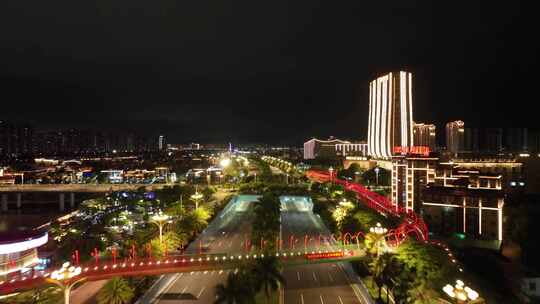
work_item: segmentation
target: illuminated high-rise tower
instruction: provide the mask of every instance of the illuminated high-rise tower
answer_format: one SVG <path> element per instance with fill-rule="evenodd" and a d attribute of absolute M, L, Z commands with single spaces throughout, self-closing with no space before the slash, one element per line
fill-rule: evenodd
<path fill-rule="evenodd" d="M 464 122 L 460 120 L 455 121 L 451 121 L 446 124 L 446 139 L 447 151 L 455 155 L 456 154 L 464 150 Z"/>
<path fill-rule="evenodd" d="M 158 150 L 161 151 L 165 150 L 166 148 L 165 138 L 164 135 L 160 135 L 158 139 Z"/>
<path fill-rule="evenodd" d="M 436 127 L 434 124 L 414 123 L 413 130 L 414 142 L 414 146 L 425 146 L 429 147 L 430 151 L 434 151 L 436 147 L 435 139 L 436 133 Z"/>
<path fill-rule="evenodd" d="M 395 155 L 396 147 L 401 149 L 410 147 L 414 145 L 413 134 L 412 101 L 412 73 L 401 71 L 394 73 L 390 73 L 380 77 L 370 83 L 370 98 L 368 134 L 368 154 L 375 158 L 384 159 L 388 159 Z"/>

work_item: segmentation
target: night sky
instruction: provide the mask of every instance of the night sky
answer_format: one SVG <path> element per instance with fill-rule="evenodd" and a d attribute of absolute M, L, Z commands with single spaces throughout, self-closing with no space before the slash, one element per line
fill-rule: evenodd
<path fill-rule="evenodd" d="M 519 1 L 452 1 L 350 1 L 210 1 L 202 0 L 180 1 L 72 1 L 4 1 L 0 5 L 0 120 L 30 121 L 38 128 L 98 128 L 106 130 L 132 130 L 146 134 L 165 133 L 171 142 L 209 141 L 262 142 L 301 142 L 308 137 L 333 135 L 350 139 L 366 139 L 368 113 L 368 82 L 379 74 L 395 69 L 405 69 L 414 72 L 414 119 L 419 122 L 435 122 L 440 128 L 447 120 L 462 119 L 468 126 L 535 127 L 538 115 L 533 106 L 538 100 L 539 45 L 536 10 Z"/>

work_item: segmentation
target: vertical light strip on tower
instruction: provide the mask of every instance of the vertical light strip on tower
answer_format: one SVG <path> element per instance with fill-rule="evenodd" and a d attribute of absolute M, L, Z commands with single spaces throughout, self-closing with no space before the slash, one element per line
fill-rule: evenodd
<path fill-rule="evenodd" d="M 388 113 L 387 134 L 387 142 L 384 144 L 390 149 L 388 157 L 391 157 L 393 154 L 393 142 L 392 137 L 393 132 L 392 127 L 394 119 L 394 114 L 393 107 L 394 109 L 393 90 L 393 78 L 392 80 L 393 74 L 389 72 L 388 80 L 389 94 L 388 92 L 389 108 Z"/>
<path fill-rule="evenodd" d="M 409 104 L 408 110 L 409 108 L 408 114 L 409 120 L 408 129 L 410 137 L 410 146 L 413 146 L 413 133 L 412 128 L 413 124 L 412 119 L 413 121 L 412 96 L 412 73 L 408 73 L 409 83 L 408 82 L 409 91 L 408 106 Z"/>
<path fill-rule="evenodd" d="M 371 86 L 372 95 L 371 100 L 371 106 L 370 111 L 372 116 L 371 121 L 371 127 L 370 142 L 371 140 L 370 147 L 370 155 L 376 155 L 375 152 L 375 131 L 376 133 L 375 126 L 375 120 L 377 119 L 376 114 L 376 88 L 375 81 L 372 81 Z"/>
<path fill-rule="evenodd" d="M 381 116 L 382 120 L 381 125 L 381 153 L 384 158 L 389 157 L 388 153 L 387 140 L 387 136 L 386 138 L 387 132 L 388 112 L 388 108 L 389 102 L 388 104 L 387 87 L 387 76 L 379 78 L 381 82 L 382 98 L 382 111 Z"/>
<path fill-rule="evenodd" d="M 406 113 L 404 110 L 406 109 L 406 94 L 403 92 L 406 92 L 406 72 L 400 72 L 400 101 L 401 131 L 400 146 L 406 146 L 405 132 L 406 128 L 406 122 L 407 118 Z"/>
<path fill-rule="evenodd" d="M 375 134 L 375 154 L 377 157 L 381 157 L 380 148 L 380 128 L 381 112 L 380 107 L 381 109 L 381 101 L 380 90 L 379 79 L 377 79 L 376 84 L 376 107 Z"/>
<path fill-rule="evenodd" d="M 368 144 L 368 154 L 371 154 L 372 150 L 371 146 L 373 142 L 372 138 L 371 136 L 373 131 L 372 126 L 373 115 L 372 114 L 373 105 L 372 98 L 373 93 L 372 91 L 373 89 L 372 82 L 370 83 L 369 92 L 369 105 L 368 124 L 368 140 L 367 138 Z"/>

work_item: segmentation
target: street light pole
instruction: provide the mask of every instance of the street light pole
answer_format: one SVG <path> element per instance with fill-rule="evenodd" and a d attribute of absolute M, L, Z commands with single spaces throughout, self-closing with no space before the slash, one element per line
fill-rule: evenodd
<path fill-rule="evenodd" d="M 376 223 L 376 226 L 370 228 L 370 232 L 375 234 L 376 235 L 377 235 L 376 243 L 377 253 L 377 257 L 381 256 L 380 255 L 380 251 L 382 240 L 384 240 L 384 237 L 388 230 L 387 228 L 382 227 L 380 223 Z"/>
<path fill-rule="evenodd" d="M 84 280 L 85 278 L 79 279 L 74 278 L 79 275 L 82 271 L 81 267 L 70 266 L 70 262 L 65 262 L 60 269 L 56 270 L 51 273 L 50 277 L 45 280 L 60 287 L 63 291 L 64 295 L 64 304 L 70 304 L 70 292 L 73 287 L 78 283 Z"/>
<path fill-rule="evenodd" d="M 199 200 L 203 198 L 203 195 L 197 191 L 199 190 L 197 188 L 195 194 L 194 194 L 190 197 L 195 201 L 196 207 L 197 210 L 198 208 Z"/>
<path fill-rule="evenodd" d="M 445 285 L 442 289 L 451 299 L 456 299 L 456 303 L 470 303 L 474 302 L 477 303 L 476 300 L 480 301 L 478 292 L 465 285 L 464 282 L 458 279 L 455 285 L 453 286 L 449 284 Z"/>
<path fill-rule="evenodd" d="M 379 169 L 380 171 L 379 167 L 375 167 L 374 172 L 375 170 L 376 178 L 376 185 L 378 188 L 379 182 Z"/>
<path fill-rule="evenodd" d="M 152 217 L 152 221 L 158 226 L 159 230 L 159 236 L 160 244 L 164 243 L 163 242 L 163 227 L 166 225 L 170 218 L 171 217 L 165 214 L 163 214 L 160 210 L 160 212 Z"/>

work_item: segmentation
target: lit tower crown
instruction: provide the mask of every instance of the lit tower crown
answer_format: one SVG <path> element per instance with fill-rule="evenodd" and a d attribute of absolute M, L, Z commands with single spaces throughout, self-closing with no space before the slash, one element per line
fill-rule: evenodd
<path fill-rule="evenodd" d="M 368 154 L 376 158 L 391 158 L 394 154 L 394 147 L 409 147 L 414 145 L 413 138 L 412 99 L 412 73 L 401 71 L 397 73 L 390 73 L 380 77 L 370 83 L 370 100 L 368 134 Z"/>

